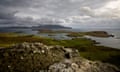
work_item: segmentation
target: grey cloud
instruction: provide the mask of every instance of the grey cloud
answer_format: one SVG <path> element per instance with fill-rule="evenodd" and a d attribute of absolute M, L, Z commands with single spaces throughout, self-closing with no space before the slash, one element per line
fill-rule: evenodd
<path fill-rule="evenodd" d="M 83 24 L 87 24 L 92 23 L 96 24 L 97 21 L 101 22 L 99 24 L 103 21 L 103 22 L 107 22 L 111 24 L 110 20 L 107 19 L 101 20 L 104 16 L 102 16 L 103 14 L 99 16 L 96 16 L 94 10 L 98 9 L 105 5 L 108 2 L 113 0 L 0 0 L 0 24 L 5 25 L 3 24 L 10 25 L 28 25 L 33 26 L 31 25 L 48 24 L 65 24 L 69 26 L 71 25 L 71 26 L 75 25 L 78 26 Z M 118 20 L 110 19 L 114 22 L 111 23 L 115 23 L 115 20 L 117 25 L 119 22 Z M 72 18 L 75 17 L 76 15 L 76 18 Z"/>
<path fill-rule="evenodd" d="M 77 28 L 120 28 L 120 20 L 118 19 L 109 19 L 103 18 L 105 19 L 101 18 L 95 19 L 97 18 L 93 19 L 95 18 L 91 19 L 81 22 L 77 22 L 74 24 L 71 25 L 74 26 Z"/>
<path fill-rule="evenodd" d="M 0 19 L 13 19 L 14 18 L 14 14 L 17 12 L 10 12 L 12 13 L 8 12 L 1 12 L 0 10 Z"/>
<path fill-rule="evenodd" d="M 30 6 L 32 0 L 0 0 L 0 4 L 1 6 L 10 7 L 21 7 Z"/>
<path fill-rule="evenodd" d="M 73 16 L 71 15 L 76 15 L 80 14 L 80 13 L 79 9 L 84 6 L 89 6 L 95 8 L 99 7 L 107 1 L 109 0 L 91 0 L 93 1 L 89 0 L 34 0 L 33 4 L 32 2 L 31 8 L 30 8 L 26 8 L 28 9 L 22 11 L 23 13 L 28 14 L 35 13 L 33 14 L 41 15 L 45 15 L 43 16 L 50 15 L 56 17 L 65 17 L 70 15 Z M 32 7 L 32 9 L 33 9 L 35 10 L 31 10 Z"/>

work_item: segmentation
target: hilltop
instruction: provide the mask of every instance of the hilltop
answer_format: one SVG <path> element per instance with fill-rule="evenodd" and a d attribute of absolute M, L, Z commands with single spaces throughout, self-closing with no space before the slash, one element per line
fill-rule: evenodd
<path fill-rule="evenodd" d="M 0 63 L 1 69 L 0 67 L 0 72 L 32 72 L 43 72 L 47 71 L 54 72 L 86 72 L 120 72 L 120 69 L 113 65 L 107 63 L 103 63 L 98 61 L 91 61 L 81 57 L 79 51 L 77 49 L 67 48 L 66 48 L 62 46 L 57 45 L 51 46 L 43 45 L 45 44 L 37 42 L 33 43 L 29 43 L 25 42 L 24 43 L 18 44 L 5 48 L 0 49 Z"/>

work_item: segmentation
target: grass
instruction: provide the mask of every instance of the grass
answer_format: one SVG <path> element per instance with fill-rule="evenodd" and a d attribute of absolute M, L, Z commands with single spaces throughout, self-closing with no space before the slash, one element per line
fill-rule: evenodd
<path fill-rule="evenodd" d="M 40 31 L 37 33 L 50 33 L 48 34 L 53 33 L 70 33 L 70 31 L 64 30 L 53 30 L 45 29 L 41 29 L 37 31 Z"/>
<path fill-rule="evenodd" d="M 14 44 L 26 42 L 40 42 L 47 43 L 45 42 L 53 40 L 49 38 L 40 37 L 32 35 L 22 35 L 12 34 L 11 36 L 11 33 L 9 37 L 8 35 L 10 34 L 0 34 L 0 47 L 6 47 Z"/>
<path fill-rule="evenodd" d="M 91 39 L 81 38 L 77 38 L 70 40 L 56 40 L 48 38 L 34 36 L 32 35 L 25 35 L 21 36 L 23 35 L 20 36 L 16 34 L 13 34 L 9 36 L 9 34 L 0 34 L 0 47 L 7 47 L 14 44 L 25 42 L 41 42 L 47 45 L 60 45 L 71 48 L 75 48 L 79 50 L 81 56 L 90 60 L 98 60 L 103 62 L 107 62 L 115 65 L 119 67 L 120 69 L 120 50 L 111 48 L 110 47 L 98 46 L 95 45 L 95 41 L 89 40 Z"/>
<path fill-rule="evenodd" d="M 113 37 L 113 35 L 109 35 L 107 32 L 103 31 L 91 31 L 89 32 L 72 32 L 67 35 L 67 36 L 72 37 L 82 37 L 86 35 L 98 37 L 111 37 L 109 36 Z"/>

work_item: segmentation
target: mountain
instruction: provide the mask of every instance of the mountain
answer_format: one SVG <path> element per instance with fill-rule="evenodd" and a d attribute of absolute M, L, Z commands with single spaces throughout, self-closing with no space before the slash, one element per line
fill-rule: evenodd
<path fill-rule="evenodd" d="M 37 26 L 33 26 L 32 28 L 37 29 L 73 29 L 71 27 L 67 27 L 60 25 L 41 25 Z"/>

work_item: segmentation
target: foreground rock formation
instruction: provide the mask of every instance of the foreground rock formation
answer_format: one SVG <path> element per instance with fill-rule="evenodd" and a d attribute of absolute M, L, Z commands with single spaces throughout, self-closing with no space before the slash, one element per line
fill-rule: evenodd
<path fill-rule="evenodd" d="M 92 61 L 82 58 L 79 53 L 78 50 L 73 49 L 69 48 L 65 48 L 62 46 L 48 46 L 41 43 L 26 43 L 26 42 L 24 43 L 15 45 L 11 47 L 7 48 L 0 49 L 0 72 L 120 72 L 119 68 L 116 67 L 116 66 L 106 63 L 99 62 L 95 61 Z"/>

